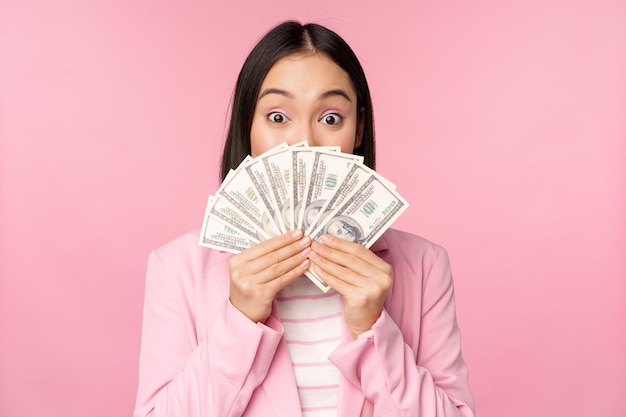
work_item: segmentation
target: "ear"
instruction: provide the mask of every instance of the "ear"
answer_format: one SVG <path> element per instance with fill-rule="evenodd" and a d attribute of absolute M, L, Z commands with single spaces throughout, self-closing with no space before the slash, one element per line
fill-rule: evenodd
<path fill-rule="evenodd" d="M 359 110 L 356 132 L 354 147 L 355 149 L 361 146 L 361 145 L 363 138 L 364 127 L 365 117 L 365 108 L 362 106 Z"/>

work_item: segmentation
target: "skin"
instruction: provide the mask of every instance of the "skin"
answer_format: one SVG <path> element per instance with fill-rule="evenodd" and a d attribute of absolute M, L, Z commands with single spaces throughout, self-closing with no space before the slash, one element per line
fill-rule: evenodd
<path fill-rule="evenodd" d="M 273 300 L 281 289 L 298 278 L 312 264 L 317 274 L 344 298 L 344 322 L 355 338 L 371 328 L 382 312 L 384 301 L 391 284 L 392 267 L 372 252 L 361 245 L 325 234 L 319 242 L 313 242 L 298 229 L 264 241 L 230 258 L 230 302 L 253 322 L 264 322 L 271 313 Z M 310 146 L 340 145 L 342 152 L 351 153 L 361 142 L 363 126 L 362 109 L 357 109 L 356 93 L 348 74 L 323 54 L 313 52 L 289 55 L 277 61 L 271 68 L 262 84 L 256 106 L 251 131 L 252 156 L 257 156 L 283 142 L 291 144 L 306 140 Z"/>
<path fill-rule="evenodd" d="M 252 157 L 257 156 L 283 142 L 290 144 L 305 141 L 311 146 L 339 145 L 342 152 L 351 153 L 355 147 L 359 146 L 362 138 L 363 122 L 357 109 L 357 99 L 355 90 L 347 73 L 324 55 L 312 51 L 311 53 L 290 55 L 279 60 L 272 66 L 261 86 L 251 126 L 251 145 Z"/>

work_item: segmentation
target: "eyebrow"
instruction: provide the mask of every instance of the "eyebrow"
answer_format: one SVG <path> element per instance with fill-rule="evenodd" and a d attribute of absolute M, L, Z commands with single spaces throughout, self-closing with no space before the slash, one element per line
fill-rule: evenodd
<path fill-rule="evenodd" d="M 258 100 L 259 100 L 265 96 L 271 94 L 276 94 L 284 96 L 291 99 L 295 98 L 293 94 L 290 93 L 285 90 L 283 90 L 276 88 L 268 88 L 259 94 Z"/>
<path fill-rule="evenodd" d="M 339 96 L 343 97 L 350 102 L 352 102 L 352 101 L 348 95 L 344 90 L 340 89 L 334 89 L 326 92 L 322 94 L 319 98 L 319 99 L 323 99 L 334 96 Z"/>
<path fill-rule="evenodd" d="M 276 88 L 269 88 L 262 91 L 259 95 L 258 100 L 260 100 L 267 95 L 271 94 L 275 94 L 283 96 L 290 99 L 294 99 L 296 97 L 288 91 Z M 352 102 L 349 96 L 344 90 L 340 89 L 335 89 L 324 92 L 320 95 L 318 99 L 320 100 L 325 99 L 329 97 L 335 96 L 339 96 L 344 97 L 347 101 Z"/>

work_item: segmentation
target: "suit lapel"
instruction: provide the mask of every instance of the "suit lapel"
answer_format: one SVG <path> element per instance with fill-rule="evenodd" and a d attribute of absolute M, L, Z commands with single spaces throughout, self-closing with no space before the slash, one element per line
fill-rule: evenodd
<path fill-rule="evenodd" d="M 360 417 L 365 398 L 361 391 L 346 379 L 340 375 L 339 391 L 338 417 Z"/>
<path fill-rule="evenodd" d="M 365 398 L 361 390 L 355 386 L 342 375 L 344 374 L 340 374 L 338 398 L 338 417 L 357 417 L 361 416 L 363 405 Z M 352 340 L 352 334 L 343 320 L 342 322 L 342 333 L 343 343 Z M 343 299 L 342 301 L 342 309 L 343 307 Z"/>
<path fill-rule="evenodd" d="M 275 412 L 277 417 L 291 417 L 302 416 L 301 412 L 301 408 L 291 361 L 286 342 L 283 336 L 280 342 L 267 375 L 262 385 L 264 391 Z M 276 318 L 279 319 L 275 304 L 271 314 Z"/>

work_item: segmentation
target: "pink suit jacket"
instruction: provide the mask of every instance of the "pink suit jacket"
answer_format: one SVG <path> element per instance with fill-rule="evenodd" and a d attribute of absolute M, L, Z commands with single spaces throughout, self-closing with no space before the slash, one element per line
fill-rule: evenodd
<path fill-rule="evenodd" d="M 302 416 L 291 362 L 276 309 L 264 324 L 252 322 L 229 303 L 229 254 L 198 246 L 199 231 L 195 230 L 168 243 L 150 255 L 146 282 L 139 381 L 135 417 L 268 416 L 287 417 Z M 354 340 L 345 328 L 344 339 L 329 358 L 341 372 L 338 415 L 343 417 L 372 416 L 413 416 L 417 417 L 474 416 L 474 400 L 468 385 L 466 366 L 461 354 L 460 332 L 456 320 L 453 285 L 447 254 L 443 248 L 411 234 L 390 229 L 370 248 L 393 267 L 393 284 L 380 317 L 370 330 Z"/>

